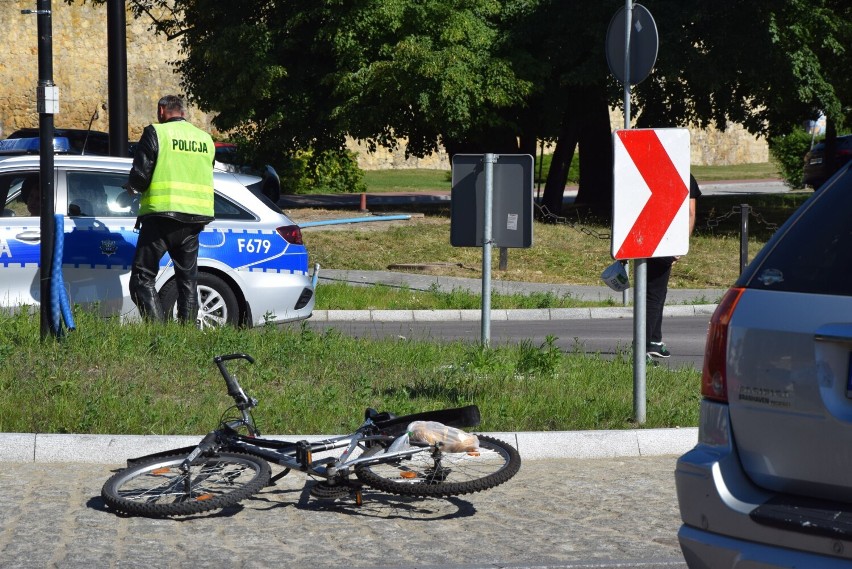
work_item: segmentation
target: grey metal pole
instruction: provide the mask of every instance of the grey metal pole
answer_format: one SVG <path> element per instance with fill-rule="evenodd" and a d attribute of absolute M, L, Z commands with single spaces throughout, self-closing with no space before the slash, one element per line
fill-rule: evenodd
<path fill-rule="evenodd" d="M 637 424 L 644 424 L 646 420 L 646 352 L 647 341 L 646 334 L 646 300 L 647 280 L 647 259 L 636 259 L 634 265 L 636 286 L 634 292 L 634 419 Z"/>
<path fill-rule="evenodd" d="M 634 264 L 634 347 L 633 354 L 634 364 L 633 368 L 634 376 L 634 419 L 637 424 L 644 424 L 646 420 L 646 320 L 647 259 L 635 259 Z M 632 0 L 625 0 L 625 15 L 624 98 L 625 120 L 624 129 L 631 129 L 631 110 L 630 101 L 631 91 L 630 68 L 630 50 L 633 4 Z"/>
<path fill-rule="evenodd" d="M 625 5 L 625 32 L 624 55 L 624 84 L 623 89 L 624 111 L 624 129 L 631 129 L 631 103 L 630 66 L 630 44 L 632 17 L 632 0 L 626 0 Z M 623 306 L 629 305 L 629 290 L 625 289 L 623 292 Z M 624 268 L 629 271 L 629 264 Z"/>
<path fill-rule="evenodd" d="M 741 222 L 740 245 L 740 274 L 743 273 L 748 263 L 748 240 L 749 232 L 748 225 L 748 220 L 750 212 L 750 208 L 749 204 L 741 204 Z"/>
<path fill-rule="evenodd" d="M 491 294 L 491 260 L 492 238 L 492 214 L 493 192 L 493 166 L 496 161 L 495 155 L 487 152 L 484 157 L 485 188 L 483 221 L 482 292 L 481 342 L 484 347 L 488 347 L 490 343 L 490 316 Z"/>
<path fill-rule="evenodd" d="M 624 85 L 623 89 L 624 105 L 624 129 L 630 129 L 631 117 L 631 109 L 630 98 L 631 94 L 630 71 L 630 46 L 633 8 L 632 4 L 632 0 L 625 0 L 625 31 L 624 54 Z"/>

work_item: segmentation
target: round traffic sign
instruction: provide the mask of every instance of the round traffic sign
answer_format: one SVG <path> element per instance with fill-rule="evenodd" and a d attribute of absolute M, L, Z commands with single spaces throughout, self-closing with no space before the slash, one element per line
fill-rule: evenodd
<path fill-rule="evenodd" d="M 630 65 L 628 70 L 629 76 L 629 83 L 633 85 L 638 84 L 648 76 L 656 61 L 659 44 L 659 38 L 656 24 L 650 12 L 643 6 L 639 4 L 634 4 L 632 10 L 629 50 Z M 623 6 L 616 13 L 611 20 L 608 28 L 606 40 L 606 55 L 610 70 L 621 83 L 625 83 L 625 37 L 626 11 Z"/>

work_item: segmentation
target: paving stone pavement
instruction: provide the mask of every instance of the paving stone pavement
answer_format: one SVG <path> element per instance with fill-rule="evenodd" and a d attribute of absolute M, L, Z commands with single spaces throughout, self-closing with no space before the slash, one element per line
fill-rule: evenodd
<path fill-rule="evenodd" d="M 280 567 L 341 568 L 512 568 L 646 567 L 685 568 L 675 534 L 680 525 L 673 479 L 676 455 L 635 458 L 527 460 L 512 480 L 490 491 L 447 499 L 412 499 L 365 491 L 361 508 L 349 499 L 328 503 L 309 497 L 310 480 L 300 473 L 291 473 L 238 507 L 212 514 L 172 519 L 151 519 L 120 516 L 106 510 L 100 496 L 101 485 L 119 465 L 68 463 L 4 463 L 0 476 L 0 568 L 54 567 L 63 569 L 90 568 L 213 567 L 254 568 Z"/>

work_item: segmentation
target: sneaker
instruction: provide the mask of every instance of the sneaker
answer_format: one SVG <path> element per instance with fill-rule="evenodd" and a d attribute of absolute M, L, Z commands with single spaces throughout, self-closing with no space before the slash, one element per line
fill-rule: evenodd
<path fill-rule="evenodd" d="M 666 358 L 670 357 L 671 355 L 664 343 L 660 342 L 649 342 L 647 345 L 646 354 L 653 357 Z"/>

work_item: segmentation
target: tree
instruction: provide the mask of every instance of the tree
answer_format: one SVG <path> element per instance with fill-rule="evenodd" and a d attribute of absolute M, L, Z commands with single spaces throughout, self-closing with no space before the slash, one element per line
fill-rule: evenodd
<path fill-rule="evenodd" d="M 583 156 L 578 202 L 605 212 L 611 207 L 611 142 L 608 108 L 621 102 L 622 90 L 609 74 L 604 53 L 607 24 L 623 0 L 249 0 L 237 3 L 214 0 L 128 0 L 135 13 L 152 18 L 155 29 L 180 42 L 186 59 L 177 63 L 190 99 L 204 110 L 219 112 L 214 122 L 219 129 L 234 130 L 264 153 L 341 148 L 346 134 L 368 141 L 372 146 L 394 147 L 402 136 L 408 139 L 408 152 L 419 157 L 443 144 L 449 152 L 534 152 L 537 139 L 556 141 L 556 150 L 543 201 L 555 214 L 560 210 L 567 172 L 578 144 Z M 638 126 L 714 125 L 723 129 L 731 122 L 741 123 L 752 133 L 767 136 L 784 132 L 823 109 L 833 129 L 848 118 L 852 68 L 845 46 L 852 45 L 852 9 L 847 0 L 645 0 L 661 32 L 659 57 L 652 75 L 633 90 Z"/>

